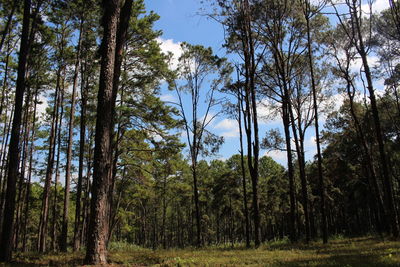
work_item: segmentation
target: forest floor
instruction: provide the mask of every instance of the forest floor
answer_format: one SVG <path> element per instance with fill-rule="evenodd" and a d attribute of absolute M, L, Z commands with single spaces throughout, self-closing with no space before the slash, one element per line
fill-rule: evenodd
<path fill-rule="evenodd" d="M 209 247 L 200 249 L 152 250 L 116 243 L 111 246 L 109 257 L 112 266 L 238 266 L 362 266 L 400 266 L 400 242 L 373 237 L 361 237 L 359 238 L 340 238 L 332 240 L 328 245 L 324 245 L 319 242 L 314 242 L 308 245 L 302 244 L 291 244 L 282 241 L 264 244 L 259 249 L 246 249 L 242 247 Z M 65 253 L 41 255 L 33 254 L 15 254 L 15 263 L 9 265 L 0 265 L 1 267 L 22 266 L 77 266 L 81 265 L 84 255 L 83 251 L 74 253 Z"/>

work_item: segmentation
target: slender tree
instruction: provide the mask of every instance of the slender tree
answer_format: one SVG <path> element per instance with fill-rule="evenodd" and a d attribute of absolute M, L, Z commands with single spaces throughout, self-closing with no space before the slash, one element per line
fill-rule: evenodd
<path fill-rule="evenodd" d="M 79 30 L 78 44 L 77 46 L 75 62 L 73 80 L 71 100 L 71 106 L 69 119 L 68 130 L 67 158 L 66 167 L 65 179 L 64 196 L 64 200 L 63 217 L 61 239 L 61 251 L 67 251 L 68 224 L 68 220 L 70 193 L 70 188 L 72 157 L 73 135 L 73 131 L 75 114 L 76 92 L 78 84 L 78 79 L 80 60 L 81 41 L 82 37 L 83 18 L 81 18 Z"/>
<path fill-rule="evenodd" d="M 309 0 L 305 0 L 302 5 L 303 9 L 303 13 L 306 21 L 307 43 L 307 47 L 309 63 L 311 81 L 311 85 L 313 98 L 314 120 L 315 133 L 316 137 L 317 155 L 318 176 L 319 184 L 320 201 L 321 223 L 323 242 L 325 245 L 328 241 L 328 231 L 326 210 L 325 203 L 325 187 L 322 160 L 321 142 L 320 138 L 319 121 L 318 100 L 316 79 L 314 67 L 314 59 L 312 46 L 313 42 L 311 34 L 311 30 L 310 21 L 312 17 L 315 13 Z"/>
<path fill-rule="evenodd" d="M 220 58 L 212 54 L 211 48 L 205 48 L 201 46 L 195 46 L 184 43 L 181 45 L 183 53 L 179 59 L 180 63 L 179 68 L 179 72 L 180 78 L 184 79 L 184 84 L 180 86 L 176 81 L 174 85 L 179 101 L 177 104 L 180 110 L 180 115 L 183 120 L 189 151 L 193 180 L 193 190 L 195 210 L 196 228 L 196 245 L 201 247 L 201 234 L 202 230 L 201 225 L 201 216 L 199 202 L 198 171 L 197 167 L 199 155 L 214 154 L 224 140 L 216 136 L 207 130 L 207 127 L 219 113 L 211 114 L 213 108 L 221 103 L 216 96 L 216 92 L 227 80 L 229 73 L 229 66 L 224 58 Z M 183 94 L 186 90 L 189 94 L 191 107 L 187 109 L 184 104 Z M 213 75 L 217 75 L 217 78 L 213 79 L 210 85 L 205 86 L 205 81 Z M 200 109 L 201 101 L 204 101 L 206 109 L 203 115 L 200 114 Z M 206 86 L 210 86 L 206 90 Z"/>

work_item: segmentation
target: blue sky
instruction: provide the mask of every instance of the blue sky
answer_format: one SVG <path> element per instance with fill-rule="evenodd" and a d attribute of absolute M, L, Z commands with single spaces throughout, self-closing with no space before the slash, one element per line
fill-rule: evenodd
<path fill-rule="evenodd" d="M 224 42 L 223 29 L 221 25 L 204 16 L 199 15 L 199 11 L 202 6 L 199 0 L 145 0 L 147 10 L 152 10 L 160 15 L 160 19 L 156 24 L 156 28 L 163 30 L 163 39 L 170 39 L 175 41 L 173 42 L 182 42 L 184 41 L 193 44 L 199 44 L 212 47 L 215 52 L 223 52 L 221 47 Z"/>
<path fill-rule="evenodd" d="M 162 42 L 161 48 L 165 51 L 170 51 L 179 56 L 179 42 L 187 42 L 193 44 L 200 44 L 208 47 L 212 47 L 214 52 L 220 56 L 227 56 L 222 46 L 224 42 L 224 34 L 223 27 L 212 19 L 199 15 L 202 6 L 199 0 L 145 0 L 146 7 L 148 11 L 152 10 L 160 15 L 160 19 L 154 27 L 158 30 L 162 30 L 163 34 L 159 41 Z M 239 146 L 238 131 L 238 127 L 235 121 L 221 115 L 211 124 L 209 130 L 219 135 L 224 136 L 225 142 L 219 153 L 219 158 L 225 159 L 238 152 Z M 305 141 L 306 155 L 307 159 L 312 159 L 316 151 L 315 142 L 315 132 L 314 128 L 309 128 Z M 279 128 L 282 132 L 282 125 L 279 115 L 269 120 L 262 119 L 260 123 L 260 137 L 262 138 L 267 130 L 273 128 Z M 282 151 L 271 151 L 267 154 L 286 167 L 286 153 Z M 388 0 L 375 0 L 373 7 L 374 12 L 379 11 L 388 7 Z M 174 100 L 175 96 L 174 92 L 163 91 L 162 99 L 167 100 Z M 338 108 L 343 99 L 342 95 L 334 95 L 333 101 Z M 267 151 L 262 151 L 260 155 L 265 155 Z M 260 109 L 260 113 L 265 113 L 265 110 Z M 325 123 L 323 115 L 321 124 Z"/>
<path fill-rule="evenodd" d="M 166 50 L 179 54 L 179 42 L 187 42 L 193 44 L 200 44 L 207 47 L 212 47 L 214 53 L 220 56 L 227 56 L 222 46 L 224 43 L 224 33 L 223 28 L 220 24 L 209 18 L 199 15 L 201 6 L 200 1 L 196 0 L 145 0 L 146 6 L 148 11 L 152 10 L 160 15 L 160 20 L 156 23 L 155 28 L 163 31 L 162 40 L 162 49 Z M 217 158 L 225 159 L 239 152 L 238 126 L 237 122 L 222 115 L 216 118 L 210 125 L 209 130 L 218 135 L 224 136 L 225 142 L 221 149 Z M 280 118 L 271 122 L 261 121 L 260 128 L 260 136 L 263 137 L 267 129 L 281 127 Z M 268 153 L 281 164 L 286 165 L 286 153 L 277 151 L 273 151 Z M 164 89 L 162 99 L 169 100 L 175 100 L 175 94 Z M 265 154 L 264 150 L 261 155 Z"/>

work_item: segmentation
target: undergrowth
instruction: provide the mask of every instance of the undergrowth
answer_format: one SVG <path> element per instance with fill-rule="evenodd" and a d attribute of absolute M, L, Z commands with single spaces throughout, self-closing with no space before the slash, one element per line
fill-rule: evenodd
<path fill-rule="evenodd" d="M 110 243 L 109 262 L 115 266 L 157 266 L 161 267 L 178 266 L 358 266 L 400 266 L 400 243 L 396 241 L 386 240 L 374 237 L 348 238 L 339 236 L 331 239 L 329 245 L 324 245 L 318 242 L 290 244 L 289 240 L 279 240 L 266 243 L 256 249 L 247 249 L 241 244 L 228 244 L 211 246 L 199 249 L 194 248 L 159 250 L 153 250 L 122 242 Z M 4 267 L 25 266 L 75 266 L 82 265 L 84 252 L 55 253 L 40 255 L 36 253 L 30 253 L 16 254 L 14 263 L 10 265 L 0 265 Z"/>

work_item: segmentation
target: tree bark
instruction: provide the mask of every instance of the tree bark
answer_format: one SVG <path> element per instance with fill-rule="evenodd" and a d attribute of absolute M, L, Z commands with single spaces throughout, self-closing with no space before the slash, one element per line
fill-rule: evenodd
<path fill-rule="evenodd" d="M 119 124 L 117 133 L 114 130 L 115 120 L 116 116 L 115 107 L 116 100 L 119 89 L 121 70 L 123 59 L 124 46 L 126 45 L 127 37 L 133 2 L 132 0 L 126 0 L 121 8 L 119 21 L 116 38 L 115 60 L 114 67 L 112 97 L 112 106 L 113 113 L 111 125 L 112 125 L 112 135 L 111 139 L 112 145 L 112 163 L 110 171 L 111 182 L 110 186 L 109 195 L 109 221 L 113 216 L 113 195 L 115 186 L 117 171 L 117 166 L 119 154 L 119 148 L 118 150 L 121 128 Z M 109 235 L 107 237 L 107 243 L 111 236 L 112 231 L 109 231 Z M 121 93 L 121 106 L 122 104 L 123 93 Z"/>
<path fill-rule="evenodd" d="M 15 96 L 15 105 L 9 150 L 8 158 L 7 185 L 5 204 L 4 213 L 4 217 L 0 248 L 0 261 L 10 261 L 12 256 L 13 241 L 14 221 L 16 185 L 18 174 L 19 156 L 20 131 L 22 115 L 22 107 L 25 88 L 25 79 L 27 60 L 30 48 L 29 41 L 30 16 L 31 4 L 31 0 L 24 0 L 24 11 L 20 49 L 18 67 L 18 72 Z"/>
<path fill-rule="evenodd" d="M 95 142 L 94 167 L 91 206 L 89 222 L 88 236 L 85 263 L 94 265 L 107 264 L 107 248 L 106 248 L 108 233 L 108 206 L 110 179 L 112 148 L 111 140 L 113 131 L 113 119 L 115 102 L 113 103 L 114 97 L 113 84 L 116 50 L 116 39 L 120 9 L 120 0 L 102 0 L 103 17 L 102 22 L 104 31 L 101 49 L 101 63 L 100 78 L 97 109 Z"/>

